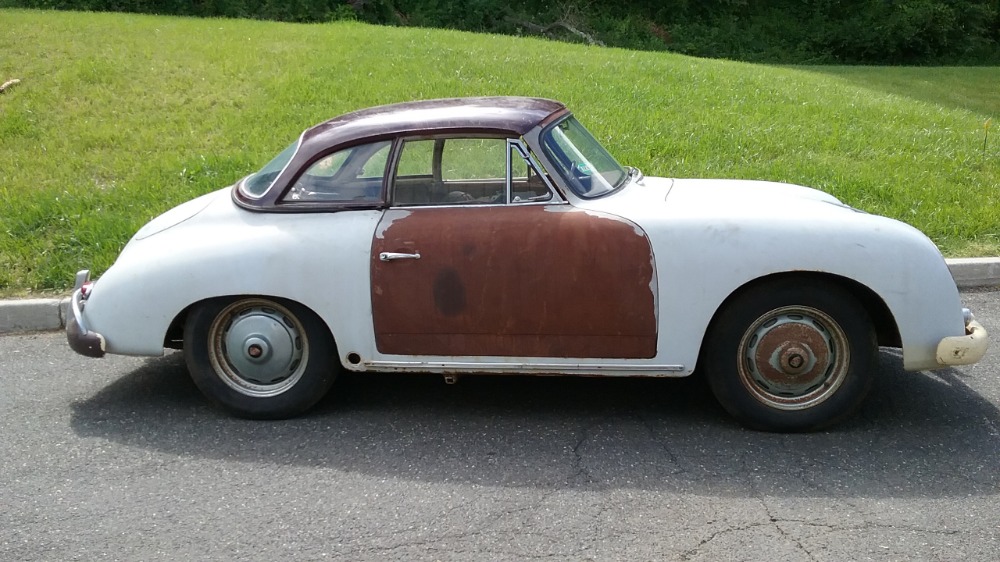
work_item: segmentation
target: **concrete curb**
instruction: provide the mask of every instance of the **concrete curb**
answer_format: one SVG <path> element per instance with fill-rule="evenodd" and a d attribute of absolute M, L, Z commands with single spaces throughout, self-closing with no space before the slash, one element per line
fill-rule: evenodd
<path fill-rule="evenodd" d="M 63 329 L 69 314 L 70 300 L 67 296 L 63 298 L 7 300 L 0 300 L 0 334 Z M 1000 286 L 1000 256 L 987 258 L 962 258 L 945 260 L 959 289 Z"/>
<path fill-rule="evenodd" d="M 986 258 L 963 258 L 945 260 L 959 289 L 966 288 L 987 287 L 1000 285 L 1000 257 L 988 257 Z"/>
<path fill-rule="evenodd" d="M 70 298 L 59 299 L 51 298 L 49 299 L 29 299 L 0 301 L 0 334 L 6 333 L 51 330 L 56 330 L 64 328 L 70 311 Z"/>

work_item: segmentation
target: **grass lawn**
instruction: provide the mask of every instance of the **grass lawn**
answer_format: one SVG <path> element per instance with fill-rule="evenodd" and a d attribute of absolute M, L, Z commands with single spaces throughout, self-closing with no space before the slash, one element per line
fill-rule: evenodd
<path fill-rule="evenodd" d="M 182 201 L 229 184 L 264 164 L 307 126 L 346 111 L 377 104 L 424 98 L 476 95 L 524 95 L 549 97 L 565 101 L 624 164 L 637 165 L 648 175 L 683 177 L 737 177 L 792 182 L 821 188 L 862 209 L 903 220 L 925 231 L 949 256 L 1000 255 L 1000 68 L 777 67 L 496 36 L 344 23 L 306 25 L 236 20 L 206 20 L 128 15 L 0 10 L 0 81 L 20 77 L 22 83 L 0 97 L 0 296 L 66 290 L 78 269 L 105 270 L 128 239 L 147 220 Z M 983 122 L 992 115 L 995 122 L 985 151 Z"/>

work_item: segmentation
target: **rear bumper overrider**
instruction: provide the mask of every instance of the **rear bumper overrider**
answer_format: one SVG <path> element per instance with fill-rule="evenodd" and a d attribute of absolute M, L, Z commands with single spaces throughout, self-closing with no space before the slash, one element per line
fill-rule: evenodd
<path fill-rule="evenodd" d="M 974 364 L 982 359 L 988 348 L 988 335 L 984 327 L 977 321 L 968 309 L 963 309 L 965 320 L 966 335 L 946 337 L 940 340 L 937 347 L 936 359 L 940 366 L 953 366 Z"/>
<path fill-rule="evenodd" d="M 66 332 L 69 345 L 76 353 L 89 357 L 100 358 L 106 354 L 106 342 L 103 335 L 89 330 L 83 318 L 83 312 L 88 294 L 84 285 L 90 281 L 90 270 L 82 270 L 77 273 L 70 307 L 72 314 L 67 320 Z"/>

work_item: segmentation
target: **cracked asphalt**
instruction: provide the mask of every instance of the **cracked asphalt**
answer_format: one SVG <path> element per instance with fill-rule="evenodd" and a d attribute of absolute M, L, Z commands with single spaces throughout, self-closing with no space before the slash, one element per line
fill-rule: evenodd
<path fill-rule="evenodd" d="M 1000 354 L 993 350 L 980 365 L 931 373 L 904 373 L 895 351 L 883 350 L 876 389 L 858 417 L 826 433 L 781 436 L 744 430 L 728 419 L 700 380 L 469 377 L 450 387 L 436 376 L 387 375 L 345 376 L 312 414 L 285 422 L 254 422 L 229 418 L 209 406 L 188 378 L 179 353 L 153 359 L 110 357 L 96 361 L 73 355 L 59 333 L 0 337 L 0 560 L 281 560 L 662 560 L 999 560 L 1000 552 Z M 967 292 L 962 297 L 995 338 L 1000 332 L 1000 292 Z"/>

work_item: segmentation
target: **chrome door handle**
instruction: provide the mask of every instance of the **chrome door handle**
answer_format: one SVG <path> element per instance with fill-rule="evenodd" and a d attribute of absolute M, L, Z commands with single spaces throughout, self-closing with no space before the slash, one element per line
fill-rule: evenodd
<path fill-rule="evenodd" d="M 404 259 L 420 259 L 420 253 L 407 253 L 387 252 L 383 252 L 379 254 L 379 259 L 384 262 L 388 261 Z"/>

